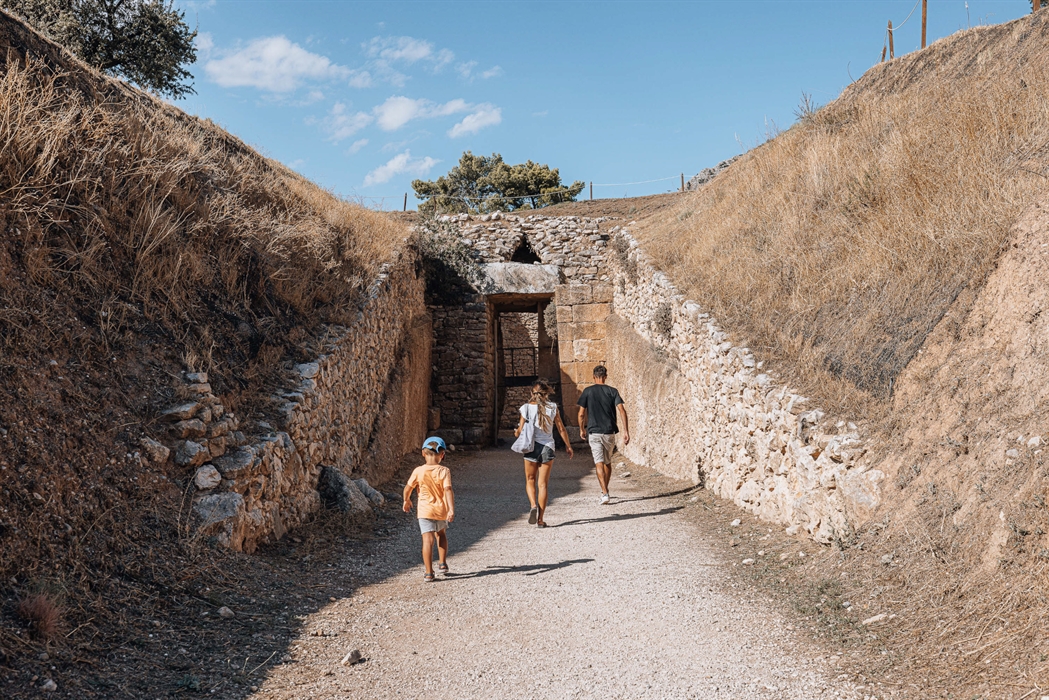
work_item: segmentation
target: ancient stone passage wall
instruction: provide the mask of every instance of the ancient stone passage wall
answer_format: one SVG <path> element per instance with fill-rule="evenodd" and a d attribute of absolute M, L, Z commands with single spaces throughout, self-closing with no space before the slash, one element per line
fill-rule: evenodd
<path fill-rule="evenodd" d="M 434 348 L 432 408 L 433 419 L 429 425 L 453 444 L 478 445 L 489 443 L 501 422 L 508 423 L 514 418 L 508 413 L 521 396 L 511 391 L 505 398 L 507 411 L 500 417 L 495 416 L 497 397 L 497 312 L 490 300 L 493 290 L 479 288 L 456 304 L 436 304 L 429 307 L 434 320 Z M 460 215 L 440 217 L 438 222 L 455 227 L 458 236 L 470 249 L 479 265 L 511 262 L 522 250 L 531 251 L 543 265 L 555 266 L 564 281 L 583 285 L 607 284 L 609 274 L 604 262 L 610 234 L 602 228 L 603 218 L 555 217 L 495 213 L 481 216 Z M 563 313 L 551 306 L 544 312 L 544 328 L 559 334 Z"/>
<path fill-rule="evenodd" d="M 198 534 L 237 550 L 252 552 L 258 543 L 281 537 L 286 529 L 299 523 L 322 504 L 317 482 L 323 467 L 331 467 L 346 477 L 362 477 L 379 483 L 390 476 L 404 453 L 417 448 L 425 437 L 432 333 L 415 252 L 408 250 L 371 285 L 355 323 L 349 327 L 333 327 L 318 348 L 315 361 L 295 366 L 292 385 L 275 395 L 272 415 L 258 423 L 259 434 L 249 438 L 235 432 L 237 421 L 222 411 L 220 402 L 199 382 L 207 377 L 195 376 L 196 396 L 162 416 L 172 424 L 176 462 L 187 468 L 196 468 L 194 514 Z"/>
<path fill-rule="evenodd" d="M 557 310 L 559 354 L 561 373 L 561 391 L 565 413 L 564 419 L 567 425 L 577 428 L 578 398 L 582 391 L 593 382 L 593 369 L 599 364 L 605 364 L 609 355 L 607 344 L 607 321 L 611 312 L 613 297 L 613 288 L 606 284 L 565 284 L 557 287 L 555 302 Z"/>
<path fill-rule="evenodd" d="M 849 537 L 855 525 L 864 520 L 878 503 L 882 473 L 865 463 L 863 441 L 855 425 L 843 422 L 828 426 L 822 411 L 808 406 L 806 400 L 773 379 L 747 348 L 735 347 L 718 324 L 693 301 L 684 298 L 666 276 L 654 268 L 627 231 L 618 231 L 609 260 L 613 275 L 614 315 L 606 325 L 610 382 L 622 390 L 631 416 L 631 444 L 623 449 L 628 458 L 680 478 L 689 478 L 766 520 L 804 531 L 821 543 Z"/>

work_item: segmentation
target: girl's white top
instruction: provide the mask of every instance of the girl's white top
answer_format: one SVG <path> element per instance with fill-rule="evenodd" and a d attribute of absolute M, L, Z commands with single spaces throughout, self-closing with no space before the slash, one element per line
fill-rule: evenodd
<path fill-rule="evenodd" d="M 535 442 L 554 449 L 555 443 L 553 436 L 554 423 L 557 413 L 557 407 L 555 403 L 549 402 L 546 404 L 545 411 L 550 419 L 550 432 L 545 431 L 540 427 L 537 418 L 538 405 L 527 403 L 521 406 L 520 413 L 527 421 L 531 421 L 535 426 L 534 430 Z"/>

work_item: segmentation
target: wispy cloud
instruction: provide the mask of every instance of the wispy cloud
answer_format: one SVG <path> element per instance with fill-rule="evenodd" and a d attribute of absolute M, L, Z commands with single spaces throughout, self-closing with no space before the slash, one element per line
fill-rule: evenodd
<path fill-rule="evenodd" d="M 369 60 L 361 71 L 369 74 L 372 81 L 378 79 L 400 87 L 404 85 L 409 78 L 402 70 L 417 64 L 423 65 L 435 74 L 455 61 L 455 53 L 448 49 L 438 49 L 432 42 L 407 36 L 377 36 L 362 44 L 362 51 Z"/>
<path fill-rule="evenodd" d="M 320 125 L 328 135 L 330 141 L 337 143 L 348 138 L 373 122 L 374 118 L 370 114 L 363 112 L 354 112 L 350 110 L 349 106 L 341 102 L 336 102 L 325 118 L 319 121 Z M 314 119 L 308 119 L 306 124 L 315 124 L 319 122 Z"/>
<path fill-rule="evenodd" d="M 281 35 L 256 39 L 243 48 L 206 63 L 205 71 L 212 80 L 224 87 L 239 87 L 248 86 L 273 92 L 291 92 L 308 81 L 325 81 L 350 78 L 351 73 L 349 69 L 331 62 L 327 57 L 310 52 Z"/>
<path fill-rule="evenodd" d="M 397 175 L 410 174 L 419 176 L 427 174 L 438 161 L 430 157 L 419 159 L 412 159 L 408 149 L 402 153 L 395 156 L 385 164 L 369 172 L 364 179 L 364 187 L 387 182 Z"/>
<path fill-rule="evenodd" d="M 503 74 L 503 69 L 497 65 L 485 71 L 481 74 L 484 79 L 488 79 L 500 76 Z"/>
<path fill-rule="evenodd" d="M 213 36 L 208 32 L 198 32 L 194 40 L 194 46 L 197 52 L 198 60 L 207 60 L 214 49 L 214 43 Z"/>
<path fill-rule="evenodd" d="M 497 77 L 503 74 L 502 68 L 497 65 L 478 74 L 475 69 L 479 66 L 477 61 L 467 61 L 456 65 L 456 71 L 462 79 L 472 83 L 477 78 L 488 79 Z"/>
<path fill-rule="evenodd" d="M 445 116 L 469 111 L 473 107 L 461 99 L 455 99 L 443 104 L 437 104 L 425 99 L 413 99 L 402 96 L 395 96 L 389 98 L 373 110 L 377 125 L 385 131 L 393 131 L 402 127 L 412 120 Z"/>
<path fill-rule="evenodd" d="M 455 138 L 467 135 L 474 134 L 487 127 L 501 124 L 501 108 L 485 103 L 475 107 L 473 112 L 451 128 L 448 132 L 448 137 Z"/>
<path fill-rule="evenodd" d="M 352 144 L 348 150 L 348 154 L 356 154 L 363 148 L 369 144 L 369 140 L 365 138 L 356 141 Z"/>

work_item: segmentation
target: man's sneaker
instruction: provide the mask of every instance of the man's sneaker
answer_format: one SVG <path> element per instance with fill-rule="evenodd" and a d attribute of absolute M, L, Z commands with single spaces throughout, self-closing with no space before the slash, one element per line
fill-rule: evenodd
<path fill-rule="evenodd" d="M 599 503 L 601 505 L 606 505 L 610 503 L 610 497 L 608 493 L 603 493 L 600 498 Z"/>

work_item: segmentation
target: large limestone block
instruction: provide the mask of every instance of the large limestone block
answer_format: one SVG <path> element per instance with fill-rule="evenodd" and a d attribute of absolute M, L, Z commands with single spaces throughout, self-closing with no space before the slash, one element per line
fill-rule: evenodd
<path fill-rule="evenodd" d="M 561 362 L 562 383 L 583 384 L 588 384 L 593 382 L 593 369 L 599 363 L 595 362 L 573 362 Z"/>
<path fill-rule="evenodd" d="M 603 340 L 608 336 L 607 323 L 603 321 L 599 322 L 582 322 L 573 325 L 573 340 L 578 339 Z"/>
<path fill-rule="evenodd" d="M 574 350 L 574 359 L 578 362 L 583 362 L 592 363 L 603 362 L 607 356 L 607 352 L 605 340 L 578 339 L 573 342 Z"/>
<path fill-rule="evenodd" d="M 610 303 L 613 301 L 614 293 L 614 289 L 612 285 L 602 284 L 594 284 L 592 287 L 592 301 L 595 303 Z"/>
<path fill-rule="evenodd" d="M 559 307 L 567 307 L 582 304 L 588 304 L 593 302 L 592 289 L 590 285 L 583 285 L 574 284 L 570 285 L 562 285 L 556 288 L 555 302 Z"/>
<path fill-rule="evenodd" d="M 611 305 L 607 303 L 601 303 L 599 304 L 585 304 L 572 307 L 572 318 L 575 323 L 598 322 L 606 321 L 611 311 Z"/>

